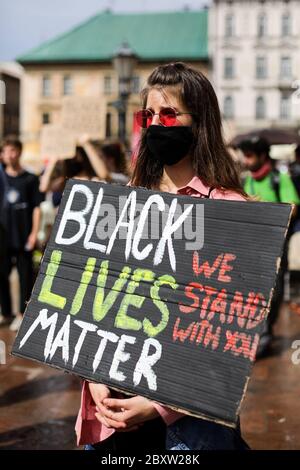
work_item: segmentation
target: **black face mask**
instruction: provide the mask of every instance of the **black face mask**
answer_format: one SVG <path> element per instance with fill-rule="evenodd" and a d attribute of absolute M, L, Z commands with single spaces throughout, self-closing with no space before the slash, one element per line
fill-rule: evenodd
<path fill-rule="evenodd" d="M 176 126 L 166 127 L 158 125 L 151 125 L 147 130 L 146 138 L 147 140 L 147 145 L 154 158 L 160 162 L 162 166 L 167 165 L 174 165 L 184 158 L 188 153 L 193 141 L 193 133 L 191 127 L 187 126 Z"/>

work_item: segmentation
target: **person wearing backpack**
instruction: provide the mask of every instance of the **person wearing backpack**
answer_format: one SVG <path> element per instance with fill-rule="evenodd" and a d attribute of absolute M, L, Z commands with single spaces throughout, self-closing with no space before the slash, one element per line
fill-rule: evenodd
<path fill-rule="evenodd" d="M 242 152 L 244 160 L 244 165 L 249 172 L 244 181 L 244 189 L 247 194 L 260 200 L 266 202 L 289 203 L 299 205 L 300 201 L 298 194 L 291 177 L 289 173 L 280 171 L 275 167 L 275 161 L 270 158 L 270 143 L 265 139 L 259 136 L 255 136 L 250 139 L 246 139 L 241 142 L 238 147 Z M 287 263 L 287 250 L 288 236 L 281 262 L 281 268 L 278 275 L 276 288 L 272 298 L 270 311 L 265 329 L 262 334 L 257 352 L 258 358 L 266 355 L 269 351 L 273 337 L 273 327 L 278 317 L 284 294 L 284 275 L 288 268 Z"/>

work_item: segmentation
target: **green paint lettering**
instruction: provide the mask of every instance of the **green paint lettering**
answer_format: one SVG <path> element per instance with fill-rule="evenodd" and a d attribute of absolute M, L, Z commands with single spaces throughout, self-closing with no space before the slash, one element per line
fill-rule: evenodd
<path fill-rule="evenodd" d="M 86 293 L 87 288 L 92 278 L 96 262 L 96 258 L 90 257 L 92 258 L 88 258 L 85 268 L 81 278 L 80 284 L 73 300 L 70 312 L 71 315 L 75 315 L 79 312 L 82 307 L 83 299 Z"/>
<path fill-rule="evenodd" d="M 155 337 L 166 328 L 169 318 L 169 311 L 167 305 L 160 299 L 159 292 L 160 286 L 164 285 L 168 285 L 175 290 L 178 286 L 173 276 L 167 275 L 163 275 L 158 278 L 154 283 L 150 290 L 150 294 L 154 304 L 160 311 L 162 315 L 161 320 L 155 327 L 147 318 L 144 319 L 143 324 L 143 328 L 145 333 L 150 337 Z"/>
<path fill-rule="evenodd" d="M 126 294 L 123 298 L 117 315 L 115 319 L 115 327 L 118 328 L 132 330 L 136 331 L 140 330 L 142 326 L 142 322 L 127 315 L 127 313 L 129 306 L 133 306 L 140 309 L 145 299 L 145 297 L 134 293 L 136 289 L 139 285 L 140 281 L 150 282 L 154 282 L 154 274 L 152 271 L 144 269 L 136 269 L 134 272 L 126 290 Z"/>
<path fill-rule="evenodd" d="M 38 297 L 39 301 L 50 305 L 56 308 L 60 309 L 64 309 L 67 299 L 64 297 L 54 293 L 51 290 L 54 278 L 55 277 L 59 267 L 62 255 L 62 251 L 54 250 L 51 255 L 50 261 L 47 267 L 46 275 L 44 279 L 40 293 Z"/>
<path fill-rule="evenodd" d="M 95 321 L 101 321 L 106 315 L 116 300 L 120 292 L 121 292 L 127 281 L 131 272 L 131 268 L 125 266 L 107 296 L 104 298 L 105 289 L 108 272 L 109 261 L 103 261 L 100 268 L 99 273 L 97 280 L 97 288 L 95 297 L 93 305 L 93 317 Z"/>

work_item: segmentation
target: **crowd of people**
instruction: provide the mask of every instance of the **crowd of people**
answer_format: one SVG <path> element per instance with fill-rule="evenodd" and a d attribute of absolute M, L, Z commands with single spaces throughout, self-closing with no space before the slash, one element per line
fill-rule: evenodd
<path fill-rule="evenodd" d="M 103 143 L 91 140 L 87 135 L 79 137 L 75 155 L 71 158 L 51 158 L 40 178 L 30 173 L 21 165 L 22 144 L 17 138 L 8 137 L 3 140 L 1 151 L 0 186 L 1 222 L 1 264 L 0 297 L 1 311 L 0 324 L 10 324 L 11 330 L 17 330 L 32 288 L 34 273 L 32 262 L 33 251 L 38 241 L 38 233 L 41 221 L 41 204 L 46 199 L 55 207 L 59 206 L 66 179 L 75 178 L 122 184 L 126 184 L 164 191 L 214 199 L 246 200 L 253 198 L 268 202 L 293 203 L 294 209 L 291 233 L 300 229 L 300 211 L 296 209 L 300 204 L 300 146 L 295 151 L 295 161 L 290 167 L 290 172 L 280 170 L 270 156 L 270 143 L 258 136 L 243 140 L 239 145 L 243 160 L 242 165 L 246 175 L 243 182 L 223 139 L 220 113 L 215 93 L 208 79 L 199 72 L 181 63 L 158 66 L 151 74 L 142 95 L 142 108 L 135 116 L 142 130 L 142 136 L 134 165 L 130 164 L 119 142 Z M 162 424 L 167 424 L 167 443 L 169 449 L 192 449 L 209 448 L 244 449 L 248 446 L 242 439 L 239 427 L 234 431 L 226 426 L 183 415 L 141 397 L 125 398 L 120 394 L 117 400 L 106 385 L 85 382 L 82 402 L 77 424 L 78 440 L 90 448 L 100 448 L 105 450 L 120 449 L 138 446 L 160 448 L 165 429 Z M 278 316 L 283 297 L 283 279 L 287 266 L 286 249 L 267 325 L 261 337 L 258 354 L 264 354 L 272 341 L 273 326 Z M 13 319 L 9 283 L 9 276 L 13 265 L 17 267 L 20 283 L 20 303 L 18 315 Z M 121 433 L 115 432 L 126 427 L 133 433 Z"/>
<path fill-rule="evenodd" d="M 51 158 L 42 174 L 38 176 L 26 170 L 21 164 L 22 148 L 22 142 L 15 136 L 8 136 L 4 138 L 1 148 L 0 195 L 1 214 L 0 219 L 1 240 L 0 304 L 1 308 L 0 325 L 8 325 L 12 331 L 17 331 L 21 323 L 23 314 L 33 286 L 35 275 L 33 259 L 33 253 L 36 248 L 42 251 L 50 235 L 53 218 L 47 224 L 47 211 L 44 202 L 48 201 L 53 209 L 59 206 L 66 180 L 70 178 L 75 178 L 112 183 L 126 184 L 129 180 L 130 174 L 130 165 L 122 146 L 118 141 L 104 143 L 90 140 L 88 135 L 82 135 L 78 140 L 75 155 L 64 159 L 57 157 Z M 19 280 L 19 296 L 20 300 L 18 312 L 13 312 L 10 285 L 10 276 L 13 265 L 17 269 Z M 38 236 L 42 225 L 43 229 L 42 238 Z"/>

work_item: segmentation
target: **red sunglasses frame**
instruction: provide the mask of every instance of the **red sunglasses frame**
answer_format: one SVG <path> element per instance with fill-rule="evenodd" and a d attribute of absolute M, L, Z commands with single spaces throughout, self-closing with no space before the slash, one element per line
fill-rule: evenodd
<path fill-rule="evenodd" d="M 159 113 L 155 113 L 150 109 L 142 109 L 136 112 L 135 114 L 135 118 L 138 125 L 142 128 L 146 129 L 150 126 L 154 116 L 157 115 L 159 116 L 159 123 L 165 127 L 173 127 L 176 122 L 176 120 L 177 116 L 184 115 L 193 115 L 193 113 L 187 112 L 180 112 L 175 109 L 176 108 L 169 107 L 165 107 L 167 108 L 162 108 L 162 109 Z M 164 123 L 162 119 L 167 110 L 171 110 L 173 115 L 171 116 L 174 120 L 173 124 L 168 124 Z M 144 112 L 150 113 L 147 117 L 143 117 L 139 118 L 138 114 Z M 144 120 L 147 122 L 146 126 L 144 126 L 140 123 Z M 149 124 L 148 123 L 148 121 L 151 117 L 151 120 Z"/>

